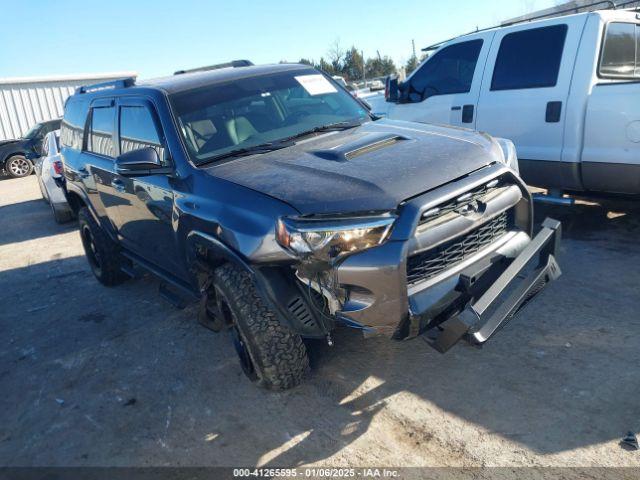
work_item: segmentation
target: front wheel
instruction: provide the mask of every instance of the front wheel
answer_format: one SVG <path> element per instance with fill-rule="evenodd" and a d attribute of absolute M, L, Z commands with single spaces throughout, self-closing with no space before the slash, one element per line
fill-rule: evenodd
<path fill-rule="evenodd" d="M 78 224 L 82 242 L 88 262 L 95 277 L 105 286 L 115 286 L 125 281 L 128 277 L 121 269 L 124 259 L 121 255 L 119 249 L 118 244 L 111 240 L 99 225 L 86 207 L 83 207 L 78 214 Z"/>
<path fill-rule="evenodd" d="M 309 371 L 309 363 L 306 348 L 300 336 L 282 324 L 257 290 L 251 277 L 248 273 L 233 265 L 228 264 L 216 269 L 214 276 L 214 281 L 218 313 L 227 324 L 234 347 L 239 357 L 241 366 L 246 376 L 253 382 L 265 388 L 275 390 L 283 390 L 294 387 L 302 381 Z"/>
<path fill-rule="evenodd" d="M 32 173 L 33 169 L 33 165 L 27 158 L 22 155 L 15 155 L 8 159 L 5 166 L 5 170 L 7 171 L 8 175 L 14 178 L 19 178 L 28 176 Z"/>

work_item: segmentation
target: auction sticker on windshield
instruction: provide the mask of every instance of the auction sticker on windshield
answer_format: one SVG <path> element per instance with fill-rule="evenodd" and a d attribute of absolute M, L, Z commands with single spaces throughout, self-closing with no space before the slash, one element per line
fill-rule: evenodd
<path fill-rule="evenodd" d="M 300 84 L 311 96 L 330 93 L 336 93 L 337 89 L 321 74 L 315 74 L 313 75 L 296 76 L 295 78 Z"/>

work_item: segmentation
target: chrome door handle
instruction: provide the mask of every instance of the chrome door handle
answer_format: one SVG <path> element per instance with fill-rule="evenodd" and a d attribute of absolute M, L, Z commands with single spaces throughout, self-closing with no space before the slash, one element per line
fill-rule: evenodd
<path fill-rule="evenodd" d="M 120 192 L 124 192 L 125 190 L 125 186 L 123 182 L 121 180 L 117 179 L 113 179 L 111 183 L 111 185 L 116 191 Z"/>

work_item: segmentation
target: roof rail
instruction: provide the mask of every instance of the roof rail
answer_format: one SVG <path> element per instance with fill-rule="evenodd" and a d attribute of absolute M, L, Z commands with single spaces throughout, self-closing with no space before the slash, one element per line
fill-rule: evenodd
<path fill-rule="evenodd" d="M 506 23 L 490 27 L 479 29 L 447 39 L 421 49 L 421 51 L 425 52 L 437 49 L 443 44 L 460 37 L 497 28 L 506 27 L 522 23 L 525 23 L 549 17 L 559 16 L 570 13 L 579 13 L 578 10 L 604 4 L 609 5 L 602 10 L 616 9 L 625 5 L 638 2 L 638 0 L 627 1 L 617 5 L 613 0 L 600 0 L 588 4 L 578 5 L 562 10 L 549 12 L 533 17 Z"/>
<path fill-rule="evenodd" d="M 78 87 L 75 92 L 77 94 L 91 93 L 94 92 L 107 89 L 126 88 L 135 85 L 135 77 L 128 77 L 126 78 L 118 79 L 100 83 Z"/>
<path fill-rule="evenodd" d="M 209 66 L 205 66 L 192 69 L 180 70 L 174 72 L 174 75 L 178 75 L 182 74 L 199 72 L 208 71 L 231 67 L 236 68 L 250 66 L 254 65 L 251 61 L 242 59 L 243 60 L 235 60 L 228 62 L 223 63 Z"/>

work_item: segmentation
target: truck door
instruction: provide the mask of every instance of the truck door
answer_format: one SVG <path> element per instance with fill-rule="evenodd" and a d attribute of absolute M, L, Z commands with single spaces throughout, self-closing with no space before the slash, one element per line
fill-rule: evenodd
<path fill-rule="evenodd" d="M 589 190 L 633 194 L 640 194 L 640 101 L 640 23 L 630 14 L 624 18 L 621 13 L 619 20 L 611 21 L 606 25 L 599 60 L 596 83 L 589 97 L 585 119 L 584 142 L 581 158 L 581 173 L 584 188 Z"/>
<path fill-rule="evenodd" d="M 485 60 L 494 32 L 485 32 L 466 36 L 441 48 L 419 66 L 403 83 L 400 95 L 400 103 L 389 105 L 389 117 L 401 120 L 446 124 L 474 128 L 476 120 L 476 111 Z"/>
<path fill-rule="evenodd" d="M 564 126 L 566 107 L 578 45 L 586 16 L 575 18 L 567 18 L 545 22 L 542 26 L 536 27 L 526 24 L 497 31 L 489 54 L 482 84 L 478 108 L 477 129 L 495 136 L 508 138 L 515 143 L 524 180 L 535 185 L 553 186 L 554 177 L 560 182 Z"/>
<path fill-rule="evenodd" d="M 176 254 L 177 249 L 172 221 L 174 195 L 170 176 L 165 173 L 135 175 L 119 176 L 118 180 L 122 201 L 119 206 L 118 227 L 121 242 L 125 247 L 165 270 L 184 279 L 186 275 L 180 261 L 180 256 Z M 148 147 L 156 149 L 161 160 L 167 166 L 171 166 L 161 125 L 152 102 L 146 99 L 130 97 L 123 97 L 118 100 L 118 147 L 121 154 Z"/>

